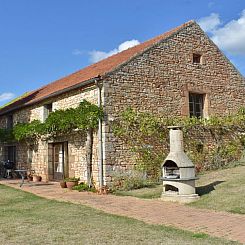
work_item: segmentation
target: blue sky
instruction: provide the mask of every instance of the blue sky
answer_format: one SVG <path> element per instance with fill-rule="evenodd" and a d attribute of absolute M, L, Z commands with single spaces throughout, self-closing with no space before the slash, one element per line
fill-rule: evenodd
<path fill-rule="evenodd" d="M 109 0 L 0 0 L 0 102 L 0 106 L 14 97 L 37 88 L 82 68 L 93 62 L 130 46 L 146 40 L 162 33 L 191 19 L 197 20 L 207 32 L 245 76 L 245 10 L 245 0 L 170 0 L 125 0 L 121 1 Z"/>

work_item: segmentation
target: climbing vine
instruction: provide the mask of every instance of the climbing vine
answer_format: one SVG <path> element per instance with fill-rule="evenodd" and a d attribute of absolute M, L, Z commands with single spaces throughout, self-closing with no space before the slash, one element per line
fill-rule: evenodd
<path fill-rule="evenodd" d="M 84 131 L 88 129 L 92 129 L 96 128 L 98 124 L 98 120 L 103 117 L 103 110 L 99 107 L 85 100 L 80 103 L 80 105 L 76 108 L 71 108 L 64 110 L 57 110 L 51 113 L 43 124 L 39 120 L 35 120 L 29 123 L 19 123 L 14 126 L 12 130 L 2 129 L 0 131 L 0 142 L 7 142 L 11 140 L 22 141 L 30 141 L 34 142 L 38 140 L 42 136 L 46 136 L 53 137 L 60 136 L 68 134 L 74 130 L 79 130 Z"/>
<path fill-rule="evenodd" d="M 87 183 L 90 188 L 93 182 L 92 177 L 92 158 L 93 136 L 93 131 L 98 125 L 99 120 L 103 118 L 103 109 L 85 100 L 79 104 L 78 108 L 71 108 L 64 110 L 58 110 L 51 112 L 45 122 L 43 123 L 37 120 L 35 120 L 29 123 L 19 123 L 14 126 L 12 130 L 2 129 L 0 131 L 0 142 L 19 141 L 24 141 L 27 145 L 31 144 L 32 145 L 38 142 L 39 139 L 43 136 L 50 138 L 54 138 L 58 136 L 68 135 L 69 134 L 76 130 L 79 132 L 86 132 L 87 135 L 86 146 L 87 178 Z"/>
<path fill-rule="evenodd" d="M 0 142 L 10 142 L 14 140 L 14 138 L 13 131 L 9 129 L 2 129 L 1 127 L 0 132 Z"/>
<path fill-rule="evenodd" d="M 220 117 L 212 117 L 208 119 L 198 118 L 157 117 L 149 113 L 144 113 L 138 112 L 128 107 L 113 124 L 113 130 L 116 136 L 126 144 L 130 150 L 134 152 L 136 157 L 136 167 L 145 171 L 151 176 L 156 177 L 160 175 L 161 171 L 161 164 L 169 151 L 169 130 L 167 127 L 171 125 L 178 125 L 183 126 L 185 150 L 196 166 L 197 170 L 208 169 L 213 169 L 223 167 L 232 162 L 240 159 L 245 145 L 245 111 L 242 107 L 237 114 Z"/>
<path fill-rule="evenodd" d="M 18 141 L 22 141 L 24 140 L 28 142 L 34 142 L 39 138 L 42 133 L 44 125 L 39 120 L 35 120 L 29 123 L 19 123 L 15 125 L 13 129 L 13 133 L 14 139 Z"/>
<path fill-rule="evenodd" d="M 85 100 L 80 103 L 80 105 L 76 108 L 71 108 L 64 110 L 57 110 L 50 114 L 44 124 L 43 130 L 42 134 L 48 134 L 54 137 L 60 135 L 68 134 L 69 133 L 76 129 L 83 131 L 96 128 L 98 124 L 98 120 L 103 117 L 103 113 L 102 109 L 95 105 Z"/>

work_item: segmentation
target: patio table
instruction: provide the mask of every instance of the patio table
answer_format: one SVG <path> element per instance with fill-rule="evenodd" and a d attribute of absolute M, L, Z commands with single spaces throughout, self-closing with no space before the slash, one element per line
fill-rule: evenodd
<path fill-rule="evenodd" d="M 14 171 L 17 172 L 21 175 L 21 179 L 20 186 L 21 188 L 24 183 L 25 176 L 27 172 L 27 170 L 23 169 L 19 169 Z"/>

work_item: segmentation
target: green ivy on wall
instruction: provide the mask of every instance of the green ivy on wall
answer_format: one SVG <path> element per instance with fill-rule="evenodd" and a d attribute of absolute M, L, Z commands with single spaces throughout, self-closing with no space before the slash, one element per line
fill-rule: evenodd
<path fill-rule="evenodd" d="M 57 110 L 51 113 L 50 114 L 44 123 L 42 123 L 38 120 L 35 120 L 29 123 L 18 123 L 14 126 L 12 130 L 2 129 L 0 131 L 0 142 L 7 142 L 15 140 L 18 141 L 34 141 L 38 140 L 42 136 L 49 135 L 49 137 L 54 137 L 64 135 L 69 133 L 76 129 L 84 131 L 88 129 L 92 129 L 96 128 L 98 124 L 98 120 L 103 117 L 103 109 L 85 100 L 80 103 L 80 105 L 76 108 L 71 108 L 64 110 Z"/>
<path fill-rule="evenodd" d="M 124 142 L 135 153 L 136 159 L 136 167 L 145 171 L 150 175 L 154 177 L 160 176 L 162 163 L 169 151 L 169 130 L 167 126 L 178 125 L 183 127 L 185 150 L 196 166 L 197 170 L 206 169 L 213 169 L 223 167 L 233 161 L 240 159 L 245 145 L 245 109 L 241 108 L 237 114 L 220 117 L 213 116 L 208 119 L 202 118 L 188 118 L 158 117 L 148 113 L 143 113 L 127 108 L 113 124 L 113 128 L 114 134 Z"/>
<path fill-rule="evenodd" d="M 9 129 L 0 129 L 0 142 L 12 142 L 14 139 L 13 131 Z"/>

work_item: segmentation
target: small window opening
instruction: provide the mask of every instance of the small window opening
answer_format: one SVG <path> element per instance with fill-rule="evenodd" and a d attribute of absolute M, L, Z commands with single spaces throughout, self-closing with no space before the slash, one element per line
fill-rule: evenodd
<path fill-rule="evenodd" d="M 50 104 L 46 104 L 46 108 L 48 112 L 49 115 L 52 111 L 53 109 L 53 106 L 51 102 Z"/>
<path fill-rule="evenodd" d="M 195 117 L 199 118 L 203 117 L 204 100 L 204 96 L 203 94 L 199 94 L 189 93 L 189 109 L 190 117 Z"/>
<path fill-rule="evenodd" d="M 12 129 L 13 127 L 13 115 L 8 115 L 7 118 L 7 127 L 8 129 Z"/>
<path fill-rule="evenodd" d="M 53 111 L 53 104 L 51 103 L 44 105 L 44 109 L 43 114 L 44 112 L 43 117 L 43 121 L 44 121 L 48 118 L 49 114 Z"/>
<path fill-rule="evenodd" d="M 193 54 L 193 64 L 201 64 L 201 57 L 203 57 L 199 54 Z"/>
<path fill-rule="evenodd" d="M 196 146 L 196 149 L 198 153 L 203 153 L 204 149 L 204 145 L 202 143 L 198 143 Z"/>

